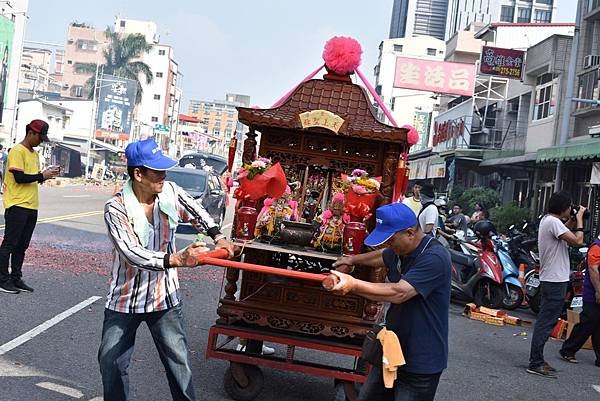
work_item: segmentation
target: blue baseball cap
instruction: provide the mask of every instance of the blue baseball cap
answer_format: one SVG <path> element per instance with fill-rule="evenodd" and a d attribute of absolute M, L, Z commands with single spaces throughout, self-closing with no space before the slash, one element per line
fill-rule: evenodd
<path fill-rule="evenodd" d="M 151 137 L 150 138 L 136 142 L 132 142 L 126 146 L 125 153 L 127 160 L 127 166 L 133 166 L 137 167 L 142 166 L 154 170 L 163 171 L 168 170 L 176 166 L 178 162 L 171 159 L 163 154 L 159 146 Z"/>
<path fill-rule="evenodd" d="M 417 218 L 413 211 L 406 205 L 402 203 L 391 203 L 378 208 L 376 211 L 376 226 L 369 236 L 365 239 L 364 244 L 371 247 L 378 246 L 390 239 L 396 233 L 407 229 L 417 225 Z"/>

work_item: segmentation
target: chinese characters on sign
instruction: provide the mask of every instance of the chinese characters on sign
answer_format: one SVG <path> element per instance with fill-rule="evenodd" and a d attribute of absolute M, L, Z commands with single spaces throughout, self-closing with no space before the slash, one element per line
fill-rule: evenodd
<path fill-rule="evenodd" d="M 339 116 L 329 111 L 325 110 L 314 110 L 312 111 L 306 112 L 299 114 L 300 121 L 303 128 L 320 127 L 328 129 L 338 134 L 340 128 L 344 124 L 345 120 Z"/>
<path fill-rule="evenodd" d="M 464 119 L 460 118 L 455 120 L 450 120 L 439 123 L 435 121 L 434 125 L 433 146 L 437 145 L 451 139 L 458 138 L 464 135 L 465 127 Z"/>
<path fill-rule="evenodd" d="M 428 143 L 429 136 L 430 122 L 430 113 L 426 112 L 416 111 L 414 117 L 413 125 L 419 134 L 420 142 L 419 140 L 418 148 L 421 149 L 427 147 Z"/>
<path fill-rule="evenodd" d="M 133 109 L 137 90 L 137 84 L 135 81 L 110 75 L 102 75 L 102 79 L 99 82 L 100 86 L 98 101 L 98 105 L 96 125 L 96 137 L 118 140 L 128 140 L 131 129 Z"/>
<path fill-rule="evenodd" d="M 485 74 L 514 79 L 521 79 L 525 55 L 524 51 L 483 46 L 482 51 L 480 65 L 480 73 Z"/>
<path fill-rule="evenodd" d="M 442 93 L 470 96 L 472 96 L 475 82 L 475 65 L 450 62 L 423 60 L 404 57 L 397 57 L 394 83 L 394 87 Z"/>

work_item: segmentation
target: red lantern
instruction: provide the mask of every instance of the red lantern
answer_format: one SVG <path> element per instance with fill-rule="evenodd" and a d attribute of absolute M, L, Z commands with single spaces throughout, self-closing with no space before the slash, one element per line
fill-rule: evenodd
<path fill-rule="evenodd" d="M 343 253 L 346 255 L 355 255 L 361 253 L 364 242 L 366 235 L 366 227 L 364 223 L 360 222 L 350 222 L 345 225 L 344 229 L 343 238 Z"/>
<path fill-rule="evenodd" d="M 236 219 L 237 221 L 235 238 L 241 240 L 250 240 L 254 239 L 254 233 L 258 214 L 255 208 L 251 207 L 243 206 L 238 209 Z"/>

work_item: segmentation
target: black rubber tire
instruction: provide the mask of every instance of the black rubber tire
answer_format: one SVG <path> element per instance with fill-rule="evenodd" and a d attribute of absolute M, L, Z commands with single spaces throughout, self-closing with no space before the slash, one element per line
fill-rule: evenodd
<path fill-rule="evenodd" d="M 506 284 L 506 282 L 503 286 L 503 293 L 502 308 L 509 310 L 514 310 L 518 308 L 523 302 L 524 296 L 523 292 L 521 288 L 513 284 Z M 509 289 L 511 295 L 509 296 L 506 292 L 506 285 L 508 285 Z"/>
<path fill-rule="evenodd" d="M 224 388 L 226 392 L 233 400 L 240 401 L 252 401 L 259 395 L 263 388 L 264 384 L 264 377 L 260 368 L 256 366 L 243 364 L 242 366 L 248 379 L 248 385 L 245 387 L 240 386 L 233 376 L 230 366 L 226 371 L 224 377 Z"/>
<path fill-rule="evenodd" d="M 501 286 L 494 282 L 491 282 L 491 280 L 482 280 L 478 285 L 474 293 L 474 301 L 477 306 L 482 306 L 494 309 L 498 309 L 502 307 L 502 303 L 504 296 L 504 292 Z M 489 285 L 489 297 L 487 289 Z"/>

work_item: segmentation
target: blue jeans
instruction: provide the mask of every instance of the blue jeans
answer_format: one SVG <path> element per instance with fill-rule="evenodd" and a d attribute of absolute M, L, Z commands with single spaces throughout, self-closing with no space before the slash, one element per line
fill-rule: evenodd
<path fill-rule="evenodd" d="M 568 282 L 549 282 L 543 281 L 540 283 L 541 297 L 541 303 L 539 312 L 536 320 L 532 337 L 529 364 L 529 368 L 535 368 L 544 364 L 544 359 L 543 352 L 545 344 L 550 336 L 561 314 L 563 309 Z"/>
<path fill-rule="evenodd" d="M 411 373 L 399 370 L 392 389 L 386 389 L 384 385 L 382 371 L 381 367 L 372 367 L 366 382 L 362 385 L 357 401 L 433 401 L 435 396 L 441 373 L 431 374 L 421 374 Z"/>
<path fill-rule="evenodd" d="M 194 401 L 195 397 L 187 345 L 183 324 L 183 316 L 180 304 L 168 310 L 156 312 L 135 314 L 121 313 L 105 309 L 101 344 L 98 352 L 98 356 L 104 391 L 104 400 L 111 401 L 127 401 L 129 396 L 129 380 L 127 371 L 134 348 L 136 331 L 143 321 L 147 324 L 166 372 L 171 393 L 174 401 Z"/>

